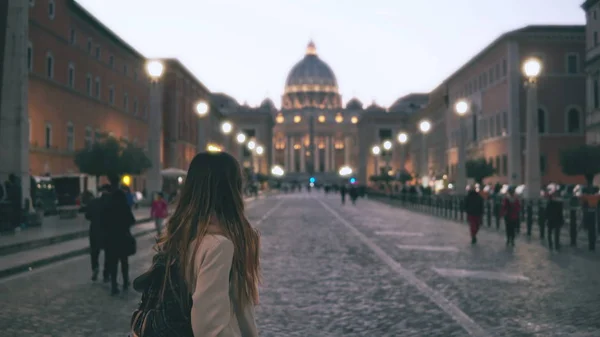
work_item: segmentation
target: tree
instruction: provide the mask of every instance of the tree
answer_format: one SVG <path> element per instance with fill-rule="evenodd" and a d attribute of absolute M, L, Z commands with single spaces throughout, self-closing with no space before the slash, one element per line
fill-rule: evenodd
<path fill-rule="evenodd" d="M 74 160 L 80 172 L 91 175 L 96 177 L 97 183 L 100 176 L 130 174 L 139 175 L 152 166 L 151 162 L 144 150 L 125 140 L 118 140 L 112 136 L 102 135 L 92 146 L 84 148 L 76 152 Z"/>
<path fill-rule="evenodd" d="M 467 177 L 474 179 L 476 183 L 482 185 L 484 179 L 493 175 L 497 172 L 496 171 L 492 164 L 487 162 L 485 158 L 479 158 L 475 159 L 466 161 L 466 169 Z"/>
<path fill-rule="evenodd" d="M 600 146 L 596 145 L 582 145 L 582 146 L 565 150 L 561 153 L 560 158 L 561 167 L 564 174 L 571 176 L 576 176 L 581 175 L 585 177 L 588 186 L 592 186 L 594 177 L 596 174 L 600 173 Z"/>

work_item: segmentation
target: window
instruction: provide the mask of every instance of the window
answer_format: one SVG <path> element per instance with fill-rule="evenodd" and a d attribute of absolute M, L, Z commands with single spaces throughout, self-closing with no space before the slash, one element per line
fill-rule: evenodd
<path fill-rule="evenodd" d="M 494 117 L 491 117 L 489 120 L 489 136 L 492 138 L 496 136 L 495 132 L 496 130 L 495 124 L 495 120 Z"/>
<path fill-rule="evenodd" d="M 101 82 L 99 77 L 96 77 L 95 82 L 95 97 L 98 99 L 102 98 L 101 97 Z"/>
<path fill-rule="evenodd" d="M 484 88 L 487 87 L 488 83 L 488 76 L 487 72 L 484 72 L 483 75 L 483 82 Z"/>
<path fill-rule="evenodd" d="M 114 57 L 115 56 L 111 55 L 109 57 L 109 65 L 110 67 L 114 67 Z"/>
<path fill-rule="evenodd" d="M 51 79 L 53 78 L 54 70 L 54 61 L 53 56 L 51 52 L 48 52 L 47 56 L 46 57 L 46 69 L 47 77 Z"/>
<path fill-rule="evenodd" d="M 71 28 L 70 31 L 70 42 L 73 46 L 76 42 L 76 33 L 75 29 Z"/>
<path fill-rule="evenodd" d="M 33 49 L 31 41 L 28 42 L 27 55 L 27 62 L 28 70 L 31 71 L 33 70 Z"/>
<path fill-rule="evenodd" d="M 73 64 L 71 62 L 68 67 L 68 85 L 70 88 L 74 88 L 75 74 L 75 68 Z"/>
<path fill-rule="evenodd" d="M 546 174 L 547 164 L 547 159 L 545 155 L 541 155 L 540 158 L 540 171 L 542 175 L 544 175 Z"/>
<path fill-rule="evenodd" d="M 541 134 L 546 133 L 546 114 L 544 110 L 542 109 L 538 109 L 538 132 Z"/>
<path fill-rule="evenodd" d="M 73 151 L 74 149 L 74 128 L 72 123 L 68 121 L 67 126 L 66 132 L 67 142 L 67 150 L 69 151 Z"/>
<path fill-rule="evenodd" d="M 501 72 L 500 63 L 497 63 L 495 67 L 495 77 L 498 81 L 501 77 Z"/>
<path fill-rule="evenodd" d="M 126 93 L 124 94 L 123 103 L 123 107 L 126 112 L 130 111 L 129 110 L 129 104 L 128 93 Z"/>
<path fill-rule="evenodd" d="M 52 145 L 52 125 L 49 123 L 47 123 L 45 127 L 45 148 L 49 149 Z"/>
<path fill-rule="evenodd" d="M 577 74 L 579 70 L 578 69 L 578 55 L 576 54 L 568 54 L 567 57 L 567 73 L 570 74 Z"/>
<path fill-rule="evenodd" d="M 505 58 L 502 62 L 502 74 L 503 76 L 507 76 L 507 61 Z"/>
<path fill-rule="evenodd" d="M 496 135 L 498 136 L 502 136 L 502 129 L 501 118 L 501 114 L 497 114 L 496 117 Z"/>
<path fill-rule="evenodd" d="M 138 99 L 136 98 L 134 98 L 133 105 L 133 110 L 134 116 L 137 116 L 138 114 Z"/>
<path fill-rule="evenodd" d="M 489 71 L 489 78 L 490 84 L 493 84 L 494 82 L 494 72 L 492 67 Z"/>
<path fill-rule="evenodd" d="M 502 174 L 503 176 L 507 176 L 508 174 L 508 164 L 507 155 L 503 155 L 502 158 Z"/>
<path fill-rule="evenodd" d="M 503 113 L 502 111 L 502 120 L 503 132 L 506 134 L 508 134 L 508 114 L 505 110 Z"/>
<path fill-rule="evenodd" d="M 91 96 L 92 94 L 92 79 L 91 74 L 87 74 L 86 77 L 86 91 L 87 95 Z"/>
<path fill-rule="evenodd" d="M 128 74 L 128 68 L 127 64 L 124 64 L 123 67 L 123 72 L 126 77 Z"/>
<path fill-rule="evenodd" d="M 48 14 L 50 19 L 53 20 L 55 17 L 55 5 L 54 0 L 48 0 Z"/>
<path fill-rule="evenodd" d="M 85 147 L 86 147 L 88 148 L 92 146 L 93 142 L 93 137 L 92 128 L 88 126 L 85 130 L 85 135 L 84 139 Z"/>
<path fill-rule="evenodd" d="M 110 86 L 109 89 L 109 102 L 110 104 L 114 104 L 115 102 L 115 91 L 113 86 Z"/>
<path fill-rule="evenodd" d="M 88 38 L 87 45 L 87 50 L 88 54 L 91 54 L 92 52 L 92 39 L 90 38 Z"/>
<path fill-rule="evenodd" d="M 580 117 L 580 111 L 574 108 L 572 108 L 568 110 L 567 115 L 567 132 L 570 133 L 579 133 L 582 131 Z"/>
<path fill-rule="evenodd" d="M 100 59 L 101 55 L 101 51 L 100 46 L 96 46 L 95 53 L 96 58 L 99 59 Z"/>

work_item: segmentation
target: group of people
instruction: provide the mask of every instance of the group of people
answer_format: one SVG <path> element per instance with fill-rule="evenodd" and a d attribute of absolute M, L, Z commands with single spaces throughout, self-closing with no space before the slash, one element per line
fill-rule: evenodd
<path fill-rule="evenodd" d="M 102 186 L 99 190 L 99 197 L 93 199 L 87 204 L 85 216 L 90 222 L 90 233 L 89 231 L 91 264 L 92 270 L 92 280 L 97 281 L 99 274 L 99 253 L 104 250 L 104 260 L 103 281 L 111 284 L 111 294 L 115 295 L 121 293 L 117 282 L 118 266 L 120 262 L 123 283 L 121 288 L 126 291 L 130 286 L 129 277 L 128 257 L 136 253 L 136 242 L 130 231 L 131 227 L 135 224 L 135 220 L 130 203 L 125 192 L 119 185 L 119 177 L 115 175 L 108 176 L 110 184 Z"/>
<path fill-rule="evenodd" d="M 353 185 L 348 186 L 343 184 L 340 188 L 341 202 L 343 206 L 345 203 L 347 193 L 348 194 L 353 204 L 355 205 L 359 195 L 357 187 Z"/>
<path fill-rule="evenodd" d="M 545 209 L 545 219 L 548 230 L 548 246 L 550 250 L 560 250 L 560 230 L 564 222 L 563 209 L 563 203 L 557 196 L 555 191 L 551 191 L 547 193 L 547 203 Z M 520 221 L 521 205 L 519 200 L 515 194 L 515 190 L 511 187 L 502 201 L 502 206 L 500 212 L 500 216 L 504 218 L 506 234 L 506 245 L 514 247 L 516 233 L 520 232 Z M 467 215 L 467 220 L 469 224 L 472 244 L 477 244 L 477 234 L 481 225 L 484 212 L 485 202 L 483 196 L 472 188 L 468 193 L 464 202 L 465 212 Z"/>

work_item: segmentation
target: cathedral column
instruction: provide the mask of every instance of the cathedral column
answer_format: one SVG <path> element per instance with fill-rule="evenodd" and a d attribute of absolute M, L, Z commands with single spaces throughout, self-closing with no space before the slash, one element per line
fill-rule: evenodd
<path fill-rule="evenodd" d="M 284 152 L 284 169 L 286 173 L 289 172 L 290 172 L 290 157 L 289 152 L 290 154 L 291 140 L 290 138 L 287 134 L 286 137 Z"/>
<path fill-rule="evenodd" d="M 346 165 L 350 166 L 351 148 L 351 141 L 350 137 L 346 136 L 344 140 L 344 165 Z"/>
<path fill-rule="evenodd" d="M 306 150 L 305 145 L 304 138 L 303 136 L 301 140 L 300 159 L 300 172 L 304 173 L 305 171 L 306 173 Z"/>
<path fill-rule="evenodd" d="M 290 152 L 290 168 L 289 172 L 296 172 L 295 167 L 295 148 L 294 150 L 295 142 L 295 137 L 290 137 L 291 141 Z"/>
<path fill-rule="evenodd" d="M 325 153 L 324 157 L 325 161 L 325 172 L 330 172 L 331 168 L 330 167 L 330 143 L 331 141 L 330 136 L 325 136 L 325 147 L 324 151 Z"/>
<path fill-rule="evenodd" d="M 330 147 L 330 155 L 331 157 L 330 161 L 331 171 L 334 172 L 335 172 L 337 168 L 336 165 L 336 160 L 335 156 L 336 152 L 335 147 L 335 137 L 333 136 L 331 136 Z"/>

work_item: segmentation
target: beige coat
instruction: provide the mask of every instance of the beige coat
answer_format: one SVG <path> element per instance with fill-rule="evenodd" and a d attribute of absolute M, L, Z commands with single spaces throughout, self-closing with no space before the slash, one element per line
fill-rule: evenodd
<path fill-rule="evenodd" d="M 254 314 L 254 309 L 251 304 L 236 314 L 231 306 L 229 277 L 232 264 L 234 249 L 233 243 L 223 235 L 208 234 L 203 239 L 196 254 L 194 267 L 196 278 L 192 294 L 193 303 L 191 313 L 191 320 L 194 337 L 258 337 Z"/>

